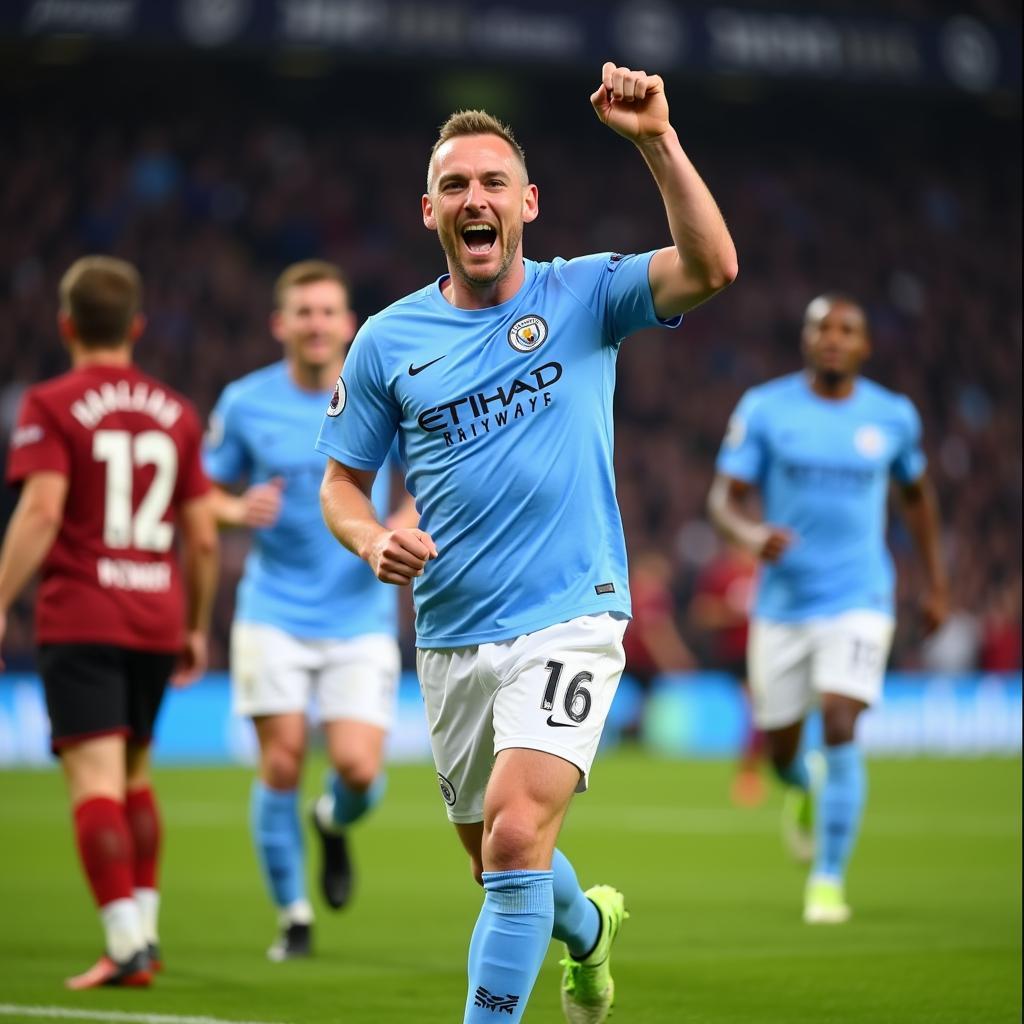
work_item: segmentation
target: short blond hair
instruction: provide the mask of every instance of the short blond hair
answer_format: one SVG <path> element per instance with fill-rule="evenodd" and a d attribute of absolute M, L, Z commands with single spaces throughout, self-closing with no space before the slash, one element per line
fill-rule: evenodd
<path fill-rule="evenodd" d="M 58 290 L 60 309 L 72 322 L 77 339 L 86 347 L 114 348 L 129 340 L 133 319 L 140 310 L 142 297 L 141 278 L 136 268 L 126 261 L 105 255 L 89 255 L 76 260 L 62 276 Z"/>
<path fill-rule="evenodd" d="M 349 286 L 346 278 L 340 267 L 327 261 L 316 259 L 310 259 L 290 265 L 282 272 L 275 283 L 273 292 L 275 308 L 279 310 L 283 308 L 287 291 L 293 287 L 325 281 L 329 281 L 339 284 L 348 299 L 349 293 Z"/>
<path fill-rule="evenodd" d="M 427 183 L 427 190 L 430 191 L 434 158 L 439 148 L 452 138 L 475 135 L 493 135 L 502 139 L 510 146 L 521 168 L 524 181 L 529 181 L 525 153 L 509 126 L 485 111 L 472 109 L 458 111 L 449 116 L 440 128 L 438 136 L 432 148 L 428 162 Z"/>

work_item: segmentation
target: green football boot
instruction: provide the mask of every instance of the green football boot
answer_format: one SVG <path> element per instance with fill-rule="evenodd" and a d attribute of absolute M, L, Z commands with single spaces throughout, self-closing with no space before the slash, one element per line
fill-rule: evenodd
<path fill-rule="evenodd" d="M 839 924 L 847 922 L 851 916 L 851 910 L 845 900 L 843 883 L 838 879 L 812 876 L 806 886 L 803 918 L 804 922 L 810 924 Z"/>
<path fill-rule="evenodd" d="M 597 908 L 601 921 L 601 932 L 595 948 L 582 960 L 576 960 L 566 949 L 566 956 L 561 962 L 564 968 L 561 989 L 562 1011 L 568 1024 L 601 1024 L 606 1021 L 613 1007 L 615 990 L 610 970 L 610 950 L 624 919 L 629 916 L 625 909 L 623 895 L 611 886 L 599 885 L 586 890 L 585 895 Z"/>

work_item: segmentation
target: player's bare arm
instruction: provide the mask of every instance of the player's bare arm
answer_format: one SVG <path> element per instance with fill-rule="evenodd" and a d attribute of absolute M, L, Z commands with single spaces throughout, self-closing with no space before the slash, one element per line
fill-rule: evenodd
<path fill-rule="evenodd" d="M 713 525 L 724 538 L 747 549 L 765 562 L 773 563 L 779 560 L 792 543 L 793 536 L 790 530 L 771 524 L 755 521 L 743 511 L 744 501 L 753 488 L 745 482 L 723 474 L 717 474 L 710 490 L 707 506 L 709 517 Z"/>
<path fill-rule="evenodd" d="M 217 522 L 222 525 L 258 529 L 274 526 L 280 514 L 284 480 L 278 476 L 266 482 L 249 486 L 240 494 L 234 494 L 215 484 L 212 489 L 211 499 Z"/>
<path fill-rule="evenodd" d="M 187 603 L 185 644 L 172 683 L 177 686 L 186 686 L 196 681 L 207 668 L 208 638 L 217 584 L 219 565 L 219 545 L 213 497 L 205 495 L 182 504 L 179 517 L 182 540 L 182 557 Z"/>
<path fill-rule="evenodd" d="M 419 522 L 419 516 L 413 496 L 406 492 L 398 506 L 388 517 L 384 525 L 389 529 L 416 528 Z"/>
<path fill-rule="evenodd" d="M 926 630 L 932 632 L 944 623 L 949 611 L 949 586 L 944 559 L 941 550 L 941 526 L 935 489 L 926 475 L 915 481 L 899 488 L 903 516 L 924 567 L 927 581 L 925 591 L 921 598 L 921 610 Z"/>
<path fill-rule="evenodd" d="M 368 563 L 379 580 L 404 587 L 423 573 L 427 561 L 438 556 L 437 548 L 428 533 L 413 527 L 389 528 L 378 522 L 370 497 L 375 473 L 345 466 L 333 459 L 329 459 L 321 487 L 321 506 L 325 522 L 332 533 L 344 546 Z"/>
<path fill-rule="evenodd" d="M 684 151 L 669 118 L 669 109 L 662 78 L 606 62 L 602 69 L 602 83 L 590 98 L 599 120 L 638 146 L 662 194 L 674 246 L 659 250 L 651 260 L 649 274 L 655 311 L 663 320 L 684 313 L 726 287 L 739 273 L 735 247 L 717 204 Z"/>
<path fill-rule="evenodd" d="M 68 479 L 62 474 L 54 472 L 33 473 L 25 480 L 19 500 L 9 523 L 0 552 L 0 646 L 6 630 L 6 612 L 45 559 L 61 527 L 68 488 Z M 4 667 L 0 657 L 0 670 Z"/>

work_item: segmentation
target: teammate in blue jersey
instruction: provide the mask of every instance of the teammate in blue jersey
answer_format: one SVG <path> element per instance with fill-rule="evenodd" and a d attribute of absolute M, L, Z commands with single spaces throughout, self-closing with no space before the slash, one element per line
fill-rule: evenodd
<path fill-rule="evenodd" d="M 935 630 L 947 613 L 948 587 L 940 550 L 940 526 L 933 490 L 926 477 L 919 418 L 910 401 L 858 375 L 869 352 L 868 328 L 862 308 L 847 297 L 826 294 L 809 303 L 804 320 L 803 345 L 807 369 L 751 389 L 742 398 L 729 423 L 709 499 L 710 518 L 726 537 L 757 554 L 763 562 L 749 640 L 748 666 L 756 723 L 765 733 L 770 756 L 779 778 L 792 788 L 786 809 L 790 841 L 797 855 L 814 861 L 804 900 L 804 919 L 810 923 L 843 923 L 851 915 L 844 893 L 844 875 L 857 835 L 865 798 L 864 767 L 854 732 L 860 712 L 879 699 L 894 626 L 894 568 L 885 542 L 887 495 L 894 480 L 904 517 L 923 563 L 927 581 L 922 606 L 926 629 Z M 824 728 L 823 778 L 818 780 L 812 827 L 811 782 L 800 746 L 804 718 L 814 703 L 820 703 Z M 747 517 L 743 499 L 756 487 L 763 502 L 763 522 Z"/>
<path fill-rule="evenodd" d="M 538 188 L 529 181 L 523 152 L 507 127 L 482 111 L 462 111 L 446 121 L 431 154 L 422 211 L 424 225 L 438 234 L 449 272 L 368 320 L 357 337 L 321 430 L 317 448 L 330 456 L 321 493 L 326 521 L 341 542 L 365 559 L 382 581 L 414 585 L 419 673 L 443 800 L 486 894 L 470 945 L 465 1022 L 520 1021 L 552 935 L 568 946 L 561 1001 L 569 1021 L 603 1022 L 615 995 L 607 957 L 624 915 L 623 895 L 607 885 L 582 892 L 571 864 L 554 846 L 571 796 L 583 789 L 623 665 L 622 636 L 630 611 L 623 532 L 614 492 L 611 406 L 618 346 L 640 328 L 678 324 L 680 315 L 727 285 L 736 274 L 735 248 L 713 199 L 679 144 L 660 78 L 607 63 L 591 102 L 601 121 L 637 145 L 662 193 L 674 246 L 638 256 L 603 254 L 547 263 L 523 260 L 522 229 L 538 215 Z M 381 525 L 366 495 L 396 434 L 421 517 L 418 529 L 394 530 Z"/>
<path fill-rule="evenodd" d="M 312 444 L 356 325 L 339 268 L 319 260 L 291 265 L 277 281 L 271 330 L 284 349 L 284 360 L 249 374 L 226 388 L 212 415 L 204 456 L 206 470 L 215 484 L 215 507 L 220 523 L 253 528 L 253 542 L 238 590 L 231 641 L 233 697 L 236 712 L 253 718 L 260 749 L 259 775 L 251 796 L 251 830 L 267 885 L 279 913 L 280 935 L 267 953 L 275 961 L 310 953 L 312 912 L 305 885 L 298 788 L 307 739 L 307 708 L 314 690 L 333 772 L 311 818 L 323 846 L 321 885 L 325 901 L 335 910 L 348 902 L 353 878 L 344 831 L 378 802 L 383 789 L 382 748 L 393 717 L 400 663 L 396 640 L 397 610 L 394 589 L 380 585 L 366 564 L 338 546 L 324 525 L 317 498 L 325 461 Z M 386 517 L 389 504 L 389 473 L 379 476 L 372 495 L 377 514 Z M 396 523 L 415 523 L 417 517 L 409 499 Z M 248 485 L 240 495 L 226 489 L 242 482 Z"/>

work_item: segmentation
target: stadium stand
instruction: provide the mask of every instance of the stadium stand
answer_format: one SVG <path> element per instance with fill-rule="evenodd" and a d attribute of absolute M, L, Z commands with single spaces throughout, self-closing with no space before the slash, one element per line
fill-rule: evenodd
<path fill-rule="evenodd" d="M 631 547 L 671 552 L 680 625 L 700 569 L 716 551 L 702 508 L 727 413 L 746 386 L 799 366 L 799 320 L 809 296 L 835 286 L 862 299 L 872 318 L 875 348 L 868 375 L 911 396 L 925 419 L 925 441 L 943 508 L 959 628 L 943 650 L 923 647 L 911 614 L 903 614 L 893 664 L 908 669 L 948 657 L 969 668 L 1019 668 L 1021 599 L 1020 150 L 1006 147 L 1008 111 L 997 100 L 933 103 L 928 97 L 783 88 L 749 103 L 744 88 L 691 83 L 693 135 L 687 140 L 724 210 L 740 252 L 741 273 L 727 300 L 693 313 L 680 334 L 636 339 L 622 351 L 617 404 L 619 494 Z M 66 365 L 53 324 L 55 288 L 61 271 L 83 251 L 108 251 L 137 263 L 147 283 L 148 331 L 138 351 L 140 365 L 185 391 L 205 414 L 226 382 L 278 356 L 266 327 L 270 283 L 283 266 L 299 258 L 323 256 L 347 268 L 361 318 L 442 272 L 435 241 L 419 224 L 418 205 L 427 150 L 450 94 L 419 95 L 415 68 L 394 76 L 372 105 L 344 93 L 336 75 L 299 80 L 241 61 L 220 89 L 218 65 L 120 57 L 105 62 L 88 89 L 69 99 L 70 71 L 36 72 L 30 101 L 10 103 L 0 160 L 0 443 L 4 450 L 22 389 Z M 656 190 L 629 186 L 638 171 L 635 155 L 588 128 L 587 77 L 546 72 L 561 98 L 539 82 L 493 93 L 520 126 L 543 214 L 528 236 L 531 257 L 573 256 L 613 239 L 624 252 L 663 245 Z M 227 544 L 214 664 L 223 667 L 231 600 L 245 544 Z M 7 638 L 9 665 L 31 667 L 30 599 L 18 606 Z M 914 573 L 908 536 L 893 533 L 903 612 L 913 605 Z M 584 161 L 588 174 L 566 174 L 573 161 Z M 6 492 L 0 514 L 6 520 L 14 497 Z M 571 136 L 560 129 L 561 116 L 573 119 Z M 172 103 L 163 83 L 176 81 Z"/>

